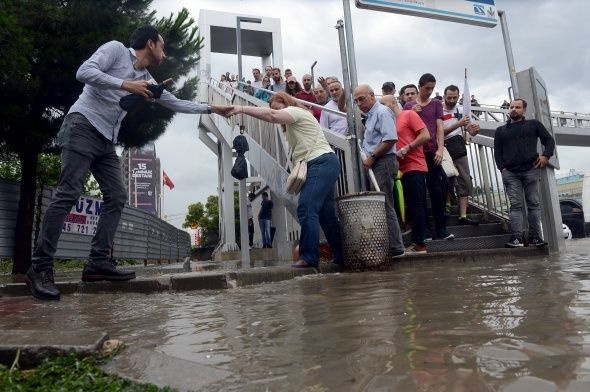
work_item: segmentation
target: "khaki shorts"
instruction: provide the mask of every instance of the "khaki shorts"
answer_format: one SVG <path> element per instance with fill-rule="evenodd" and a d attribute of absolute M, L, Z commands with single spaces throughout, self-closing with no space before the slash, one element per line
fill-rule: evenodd
<path fill-rule="evenodd" d="M 459 175 L 454 177 L 453 178 L 453 184 L 455 191 L 457 197 L 461 197 L 470 196 L 472 191 L 472 183 L 469 168 L 467 155 L 453 161 L 454 164 L 458 171 Z"/>

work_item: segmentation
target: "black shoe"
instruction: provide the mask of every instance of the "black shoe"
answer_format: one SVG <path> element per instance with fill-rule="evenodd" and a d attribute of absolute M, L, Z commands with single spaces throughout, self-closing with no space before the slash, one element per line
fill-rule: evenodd
<path fill-rule="evenodd" d="M 531 245 L 537 247 L 543 247 L 548 245 L 548 243 L 538 237 L 531 237 L 533 238 L 529 238 L 529 245 Z"/>
<path fill-rule="evenodd" d="M 518 237 L 513 235 L 510 239 L 505 245 L 505 247 L 512 248 L 523 247 L 524 245 L 523 241 L 522 239 Z"/>
<path fill-rule="evenodd" d="M 390 248 L 388 252 L 388 256 L 392 258 L 400 258 L 404 256 L 405 256 L 405 250 L 403 249 L 399 250 L 399 249 Z"/>
<path fill-rule="evenodd" d="M 469 217 L 460 217 L 458 220 L 458 225 L 470 225 L 475 226 L 479 225 L 479 222 L 468 218 Z"/>
<path fill-rule="evenodd" d="M 35 272 L 31 266 L 25 276 L 25 281 L 33 296 L 38 299 L 45 300 L 60 300 L 60 293 L 55 285 L 53 271 L 52 269 L 38 272 Z"/>
<path fill-rule="evenodd" d="M 106 261 L 99 263 L 89 263 L 85 265 L 82 275 L 82 281 L 89 282 L 105 280 L 110 281 L 125 281 L 137 278 L 134 270 L 119 270 L 112 264 Z"/>

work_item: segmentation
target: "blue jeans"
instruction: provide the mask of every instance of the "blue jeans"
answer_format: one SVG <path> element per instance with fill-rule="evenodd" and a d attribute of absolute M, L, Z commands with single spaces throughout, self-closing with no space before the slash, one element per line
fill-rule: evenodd
<path fill-rule="evenodd" d="M 61 156 L 61 170 L 59 182 L 50 205 L 46 211 L 32 259 L 32 266 L 35 271 L 51 269 L 64 222 L 66 217 L 82 193 L 86 174 L 89 170 L 96 179 L 103 194 L 103 203 L 96 231 L 91 243 L 88 263 L 100 263 L 108 260 L 120 218 L 127 196 L 121 170 L 119 158 L 116 154 L 114 144 L 99 133 L 81 113 L 70 113 L 65 118 L 58 136 L 58 143 L 62 149 Z"/>
<path fill-rule="evenodd" d="M 405 204 L 408 210 L 408 215 L 411 216 L 412 222 L 412 242 L 417 245 L 424 245 L 426 221 L 426 206 L 424 203 L 426 192 L 426 172 L 416 171 L 410 171 L 403 174 L 402 179 L 403 188 L 404 192 Z"/>
<path fill-rule="evenodd" d="M 259 219 L 259 223 L 261 234 L 263 247 L 270 247 L 271 245 L 271 220 L 269 219 Z"/>
<path fill-rule="evenodd" d="M 501 173 L 506 192 L 510 203 L 510 224 L 512 234 L 522 239 L 524 227 L 523 206 L 523 191 L 528 214 L 529 232 L 530 237 L 542 238 L 540 222 L 541 218 L 541 214 L 539 192 L 539 169 L 532 169 L 528 171 L 518 173 L 509 171 L 508 169 L 503 169 Z"/>
<path fill-rule="evenodd" d="M 299 223 L 301 227 L 300 241 L 299 245 L 300 259 L 313 266 L 319 266 L 319 247 L 320 225 L 333 252 L 334 263 L 342 264 L 342 244 L 340 228 L 340 224 L 336 215 L 334 196 L 335 185 L 340 172 L 340 165 L 338 159 L 334 153 L 326 153 L 312 160 L 307 163 L 307 177 L 299 196 L 297 212 Z"/>

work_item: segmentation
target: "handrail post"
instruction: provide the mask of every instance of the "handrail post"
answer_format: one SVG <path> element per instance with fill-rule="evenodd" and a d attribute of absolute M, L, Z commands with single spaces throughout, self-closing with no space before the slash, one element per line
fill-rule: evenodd
<path fill-rule="evenodd" d="M 488 169 L 488 163 L 486 159 L 485 148 L 483 145 L 478 145 L 478 154 L 481 170 L 482 171 L 483 189 L 485 199 L 488 212 L 493 210 L 492 194 L 490 179 Z"/>

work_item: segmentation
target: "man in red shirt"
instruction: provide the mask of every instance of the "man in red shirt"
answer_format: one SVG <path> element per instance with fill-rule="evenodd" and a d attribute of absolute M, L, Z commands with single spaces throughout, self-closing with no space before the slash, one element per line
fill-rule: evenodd
<path fill-rule="evenodd" d="M 428 169 L 422 146 L 430 140 L 431 136 L 425 124 L 418 114 L 412 110 L 403 110 L 396 116 L 397 140 L 397 153 L 399 168 L 402 173 L 402 181 L 408 214 L 412 220 L 412 244 L 405 249 L 405 253 L 426 253 L 426 247 L 424 242 L 426 222 L 426 176 Z M 392 96 L 383 96 L 380 102 L 390 108 L 397 107 L 396 99 Z"/>
<path fill-rule="evenodd" d="M 312 89 L 312 76 L 308 74 L 305 74 L 302 79 L 303 89 L 295 94 L 295 97 L 302 100 L 313 103 L 318 103 L 314 93 Z M 321 114 L 321 109 L 316 107 L 312 107 L 312 111 L 314 116 L 319 123 Z"/>

